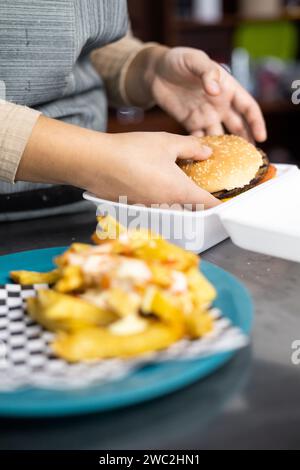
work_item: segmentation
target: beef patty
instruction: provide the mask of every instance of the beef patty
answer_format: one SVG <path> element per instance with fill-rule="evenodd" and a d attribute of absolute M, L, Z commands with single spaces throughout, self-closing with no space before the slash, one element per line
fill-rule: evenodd
<path fill-rule="evenodd" d="M 262 154 L 263 160 L 263 164 L 259 169 L 254 179 L 247 185 L 242 188 L 238 188 L 231 190 L 226 190 L 213 193 L 214 194 L 212 195 L 221 200 L 223 199 L 230 198 L 237 196 L 249 190 L 258 185 L 260 181 L 264 178 L 268 170 L 270 163 L 268 158 L 266 154 L 261 150 L 258 151 Z"/>

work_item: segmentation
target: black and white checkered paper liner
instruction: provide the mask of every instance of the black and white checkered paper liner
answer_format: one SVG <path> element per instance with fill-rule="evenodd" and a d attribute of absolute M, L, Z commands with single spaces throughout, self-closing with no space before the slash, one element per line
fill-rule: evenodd
<path fill-rule="evenodd" d="M 248 345 L 248 337 L 239 329 L 233 326 L 229 319 L 221 316 L 218 310 L 212 310 L 212 314 L 215 318 L 215 327 L 214 332 L 205 338 L 194 341 L 184 340 L 176 343 L 164 351 L 148 354 L 136 359 L 125 360 L 119 359 L 114 359 L 72 364 L 68 363 L 54 355 L 50 346 L 53 334 L 47 331 L 30 319 L 25 310 L 25 303 L 27 298 L 35 296 L 38 289 L 49 287 L 44 285 L 37 285 L 25 287 L 11 284 L 0 286 L 0 391 L 11 391 L 19 388 L 30 387 L 57 389 L 71 389 L 84 387 L 123 378 L 140 368 L 150 363 L 156 363 L 174 360 L 191 360 L 205 357 L 224 352 L 237 350 Z"/>

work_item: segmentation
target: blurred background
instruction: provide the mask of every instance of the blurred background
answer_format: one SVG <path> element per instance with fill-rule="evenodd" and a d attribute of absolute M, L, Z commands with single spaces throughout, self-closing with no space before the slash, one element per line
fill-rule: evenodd
<path fill-rule="evenodd" d="M 297 90 L 292 88 L 293 82 L 299 80 L 298 86 L 300 90 L 300 57 L 299 44 L 300 22 L 300 1 L 294 0 L 128 0 L 133 31 L 135 35 L 145 41 L 157 41 L 170 46 L 188 46 L 202 49 L 218 62 L 230 65 L 233 75 L 258 99 L 266 118 L 269 134 L 269 140 L 263 147 L 274 162 L 285 163 L 300 162 L 300 152 L 298 155 L 298 122 L 300 115 L 300 105 L 291 99 Z M 140 131 L 165 131 L 184 134 L 184 129 L 158 108 L 145 112 L 135 108 L 126 108 L 110 111 L 109 131 L 113 132 Z M 300 91 L 296 96 L 300 98 Z"/>

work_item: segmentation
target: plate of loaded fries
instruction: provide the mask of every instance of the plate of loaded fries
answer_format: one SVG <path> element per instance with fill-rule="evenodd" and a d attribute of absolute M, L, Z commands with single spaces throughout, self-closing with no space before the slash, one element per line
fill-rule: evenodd
<path fill-rule="evenodd" d="M 225 364 L 242 348 L 248 345 L 253 316 L 252 301 L 245 287 L 230 274 L 215 266 L 201 260 L 194 254 L 166 241 L 163 237 L 145 229 L 126 229 L 109 215 L 98 219 L 98 225 L 91 244 L 76 243 L 70 246 L 24 252 L 0 257 L 0 415 L 5 416 L 56 416 L 88 413 L 132 405 L 173 392 L 207 376 Z"/>

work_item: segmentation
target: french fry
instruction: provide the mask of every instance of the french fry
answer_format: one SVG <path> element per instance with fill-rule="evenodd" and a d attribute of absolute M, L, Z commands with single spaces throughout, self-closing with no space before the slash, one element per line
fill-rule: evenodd
<path fill-rule="evenodd" d="M 32 318 L 46 328 L 52 331 L 72 331 L 87 328 L 93 326 L 105 326 L 109 324 L 117 318 L 112 312 L 106 311 L 90 303 L 76 297 L 59 293 L 52 290 L 40 290 L 35 298 L 29 298 L 27 301 L 27 311 Z"/>
<path fill-rule="evenodd" d="M 204 307 L 208 308 L 212 304 L 216 297 L 217 293 L 214 287 L 204 276 L 198 269 L 191 269 L 187 272 L 187 276 L 188 286 L 190 291 L 194 302 L 197 307 Z"/>
<path fill-rule="evenodd" d="M 67 266 L 61 270 L 61 276 L 57 283 L 56 283 L 54 288 L 58 292 L 63 293 L 67 293 L 76 292 L 84 288 L 85 285 L 84 278 L 81 268 L 78 266 Z"/>
<path fill-rule="evenodd" d="M 156 262 L 152 263 L 149 263 L 149 267 L 152 275 L 152 282 L 156 285 L 165 288 L 169 288 L 173 282 L 172 273 L 171 269 L 168 267 Z"/>
<path fill-rule="evenodd" d="M 44 284 L 52 285 L 56 283 L 60 276 L 60 271 L 57 269 L 50 272 L 44 273 L 25 271 L 12 271 L 10 274 L 11 279 L 15 282 L 21 285 L 25 285 Z"/>
<path fill-rule="evenodd" d="M 75 244 L 72 244 L 68 250 L 67 250 L 61 255 L 55 258 L 55 262 L 57 266 L 62 267 L 66 267 L 64 266 L 68 265 L 69 254 L 81 254 L 87 252 L 91 249 L 91 245 L 78 243 L 73 243 Z"/>
<path fill-rule="evenodd" d="M 197 256 L 190 252 L 187 252 L 177 246 L 173 245 L 162 239 L 156 239 L 141 246 L 134 250 L 134 256 L 147 262 L 154 260 L 168 266 L 174 270 L 185 271 L 192 267 L 198 266 L 199 260 Z"/>
<path fill-rule="evenodd" d="M 183 327 L 184 323 L 184 316 L 182 310 L 177 307 L 171 297 L 165 293 L 158 289 L 149 287 L 149 291 L 145 293 L 144 302 L 142 305 L 142 311 L 147 314 L 151 314 L 155 315 L 158 319 L 167 324 L 172 325 Z"/>
<path fill-rule="evenodd" d="M 72 334 L 66 334 L 62 333 L 57 336 L 52 344 L 53 351 L 60 357 L 70 362 L 93 360 L 117 357 L 124 358 L 134 357 L 149 352 L 160 350 L 166 348 L 183 337 L 184 331 L 180 325 L 171 327 L 161 323 L 152 321 L 144 332 L 136 334 L 123 336 L 112 334 L 109 330 L 102 328 L 98 328 L 79 330 Z"/>
<path fill-rule="evenodd" d="M 119 316 L 124 317 L 130 315 L 134 313 L 138 314 L 138 311 L 140 307 L 141 303 L 140 297 L 136 293 L 131 293 L 119 288 L 113 288 L 106 291 L 104 295 L 108 306 L 110 310 L 114 312 Z"/>
<path fill-rule="evenodd" d="M 202 312 L 198 310 L 195 310 L 191 314 L 186 315 L 186 326 L 188 335 L 193 339 L 201 338 L 205 336 L 213 330 L 214 321 L 211 315 L 206 311 Z"/>
<path fill-rule="evenodd" d="M 100 216 L 97 218 L 98 222 L 98 226 L 96 231 L 92 237 L 94 243 L 99 244 L 105 243 L 105 242 L 118 240 L 121 234 L 127 232 L 125 228 L 115 220 L 115 219 L 108 215 L 109 216 Z M 101 230 L 98 229 L 101 228 Z"/>

